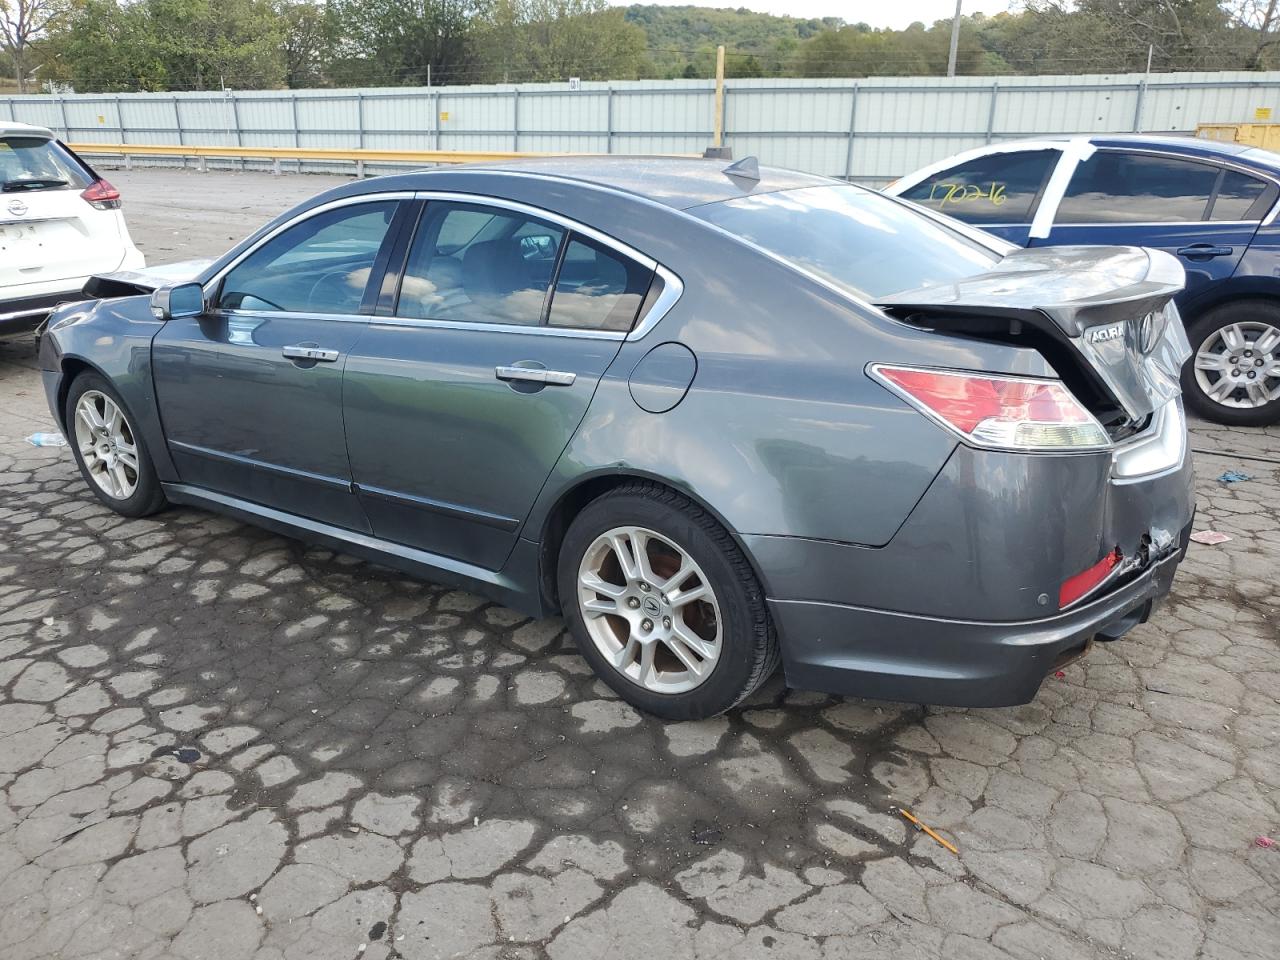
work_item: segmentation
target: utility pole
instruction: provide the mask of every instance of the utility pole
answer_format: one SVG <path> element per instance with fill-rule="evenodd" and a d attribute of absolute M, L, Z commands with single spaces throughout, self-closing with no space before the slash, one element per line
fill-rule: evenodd
<path fill-rule="evenodd" d="M 715 93 L 713 146 L 717 148 L 723 146 L 724 115 L 724 84 L 725 62 L 725 47 L 721 45 L 717 47 L 716 64 Z"/>
<path fill-rule="evenodd" d="M 962 0 L 957 0 L 955 14 L 953 20 L 950 43 L 947 72 L 947 77 L 954 77 L 956 72 L 956 66 L 960 28 Z"/>

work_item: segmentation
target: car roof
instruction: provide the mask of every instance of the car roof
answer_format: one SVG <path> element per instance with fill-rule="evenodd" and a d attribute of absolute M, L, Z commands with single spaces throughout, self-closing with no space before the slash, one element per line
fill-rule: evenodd
<path fill-rule="evenodd" d="M 675 157 L 604 157 L 596 155 L 521 159 L 455 167 L 459 172 L 490 171 L 554 180 L 573 181 L 631 194 L 678 209 L 777 191 L 842 183 L 831 178 L 763 165 L 758 167 L 759 179 L 726 173 L 733 161 Z M 424 171 L 422 175 L 427 184 L 435 171 Z"/>
<path fill-rule="evenodd" d="M 11 136 L 34 137 L 42 137 L 48 139 L 54 139 L 54 134 L 50 129 L 16 122 L 8 120 L 0 120 L 0 138 Z"/>

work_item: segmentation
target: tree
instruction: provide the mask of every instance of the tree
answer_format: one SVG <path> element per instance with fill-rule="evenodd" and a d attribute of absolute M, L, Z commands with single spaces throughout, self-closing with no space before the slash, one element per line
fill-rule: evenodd
<path fill-rule="evenodd" d="M 335 79 L 354 84 L 391 84 L 464 83 L 471 79 L 468 58 L 470 50 L 469 28 L 478 11 L 476 0 L 330 0 L 329 4 L 340 38 L 336 48 L 340 62 L 335 65 Z"/>
<path fill-rule="evenodd" d="M 256 88 L 275 86 L 283 79 L 281 22 L 268 0 L 140 0 L 122 5 L 114 0 L 79 0 L 72 13 L 52 32 L 47 43 L 50 75 L 69 81 L 79 90 L 134 90 Z"/>
<path fill-rule="evenodd" d="M 474 72 L 480 82 L 502 80 L 552 81 L 578 77 L 585 79 L 631 79 L 637 77 L 645 63 L 646 36 L 642 28 L 628 21 L 623 10 L 609 6 L 605 0 L 495 0 L 478 20 L 474 46 Z"/>
<path fill-rule="evenodd" d="M 326 70 L 333 58 L 336 41 L 334 18 L 330 9 L 312 0 L 276 0 L 275 13 L 280 20 L 283 38 L 281 49 L 285 85 L 291 89 L 326 85 L 327 80 Z"/>
<path fill-rule="evenodd" d="M 27 93 L 29 70 L 27 65 L 29 51 L 33 42 L 39 40 L 67 14 L 71 7 L 71 0 L 0 0 L 0 40 L 12 63 L 19 93 Z"/>
<path fill-rule="evenodd" d="M 1266 55 L 1280 40 L 1280 11 L 1277 0 L 1225 0 L 1223 7 L 1232 24 L 1241 29 L 1255 34 L 1246 63 L 1247 69 L 1262 69 Z"/>

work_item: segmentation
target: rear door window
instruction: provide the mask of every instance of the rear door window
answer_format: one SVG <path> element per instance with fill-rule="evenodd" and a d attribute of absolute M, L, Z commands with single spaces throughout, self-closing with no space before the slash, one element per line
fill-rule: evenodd
<path fill-rule="evenodd" d="M 73 188 L 81 191 L 92 183 L 92 178 L 79 161 L 55 141 L 36 137 L 7 137 L 0 139 L 0 192 L 9 193 L 39 190 Z"/>
<path fill-rule="evenodd" d="M 901 193 L 902 197 L 971 223 L 986 224 L 1002 223 L 1013 224 L 1030 222 L 1037 197 L 1060 156 L 1058 150 L 1042 149 L 994 153 L 973 159 L 931 177 Z"/>
<path fill-rule="evenodd" d="M 1219 173 L 1215 165 L 1166 156 L 1107 150 L 1098 150 L 1077 168 L 1058 209 L 1055 221 L 1062 224 L 1079 224 L 1193 222 L 1203 219 Z"/>
<path fill-rule="evenodd" d="M 631 329 L 653 277 L 653 271 L 592 240 L 575 234 L 568 244 L 558 273 L 548 320 L 550 326 L 625 332 Z"/>
<path fill-rule="evenodd" d="M 411 245 L 400 288 L 396 316 L 462 322 L 535 326 L 541 323 L 565 231 L 560 227 L 522 213 L 491 206 L 432 201 L 428 204 Z"/>
<path fill-rule="evenodd" d="M 1258 178 L 1233 170 L 1225 170 L 1208 218 L 1213 221 L 1239 221 L 1260 219 L 1270 205 L 1269 184 Z"/>

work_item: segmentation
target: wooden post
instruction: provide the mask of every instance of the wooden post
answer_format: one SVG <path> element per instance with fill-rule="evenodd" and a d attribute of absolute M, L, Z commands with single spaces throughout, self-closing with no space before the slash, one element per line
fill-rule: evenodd
<path fill-rule="evenodd" d="M 721 45 L 717 47 L 716 61 L 715 94 L 715 108 L 713 146 L 718 147 L 723 146 L 724 121 L 724 81 L 725 47 Z"/>

